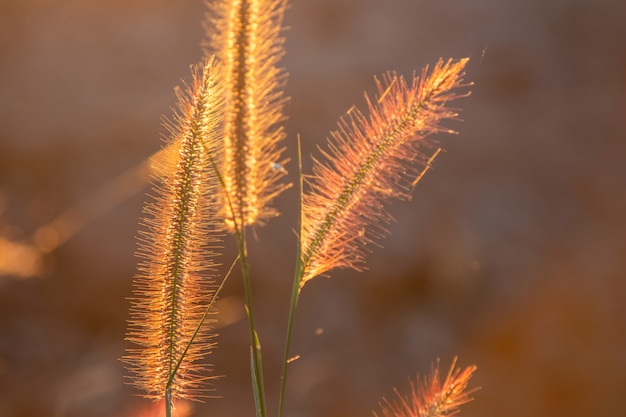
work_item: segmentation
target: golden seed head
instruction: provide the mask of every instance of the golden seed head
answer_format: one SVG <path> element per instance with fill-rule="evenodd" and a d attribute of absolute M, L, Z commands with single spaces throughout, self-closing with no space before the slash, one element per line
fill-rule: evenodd
<path fill-rule="evenodd" d="M 406 397 L 401 395 L 396 391 L 397 397 L 395 401 L 383 400 L 381 417 L 448 417 L 456 414 L 460 406 L 472 401 L 471 394 L 475 392 L 478 388 L 468 389 L 469 380 L 477 368 L 473 365 L 461 370 L 455 367 L 456 363 L 455 358 L 445 379 L 441 381 L 438 365 L 432 367 L 429 376 L 422 379 L 417 377 L 414 381 L 410 381 L 410 392 Z M 375 413 L 375 417 L 379 416 Z"/>
<path fill-rule="evenodd" d="M 213 60 L 208 60 L 204 66 L 195 70 L 193 83 L 185 92 L 179 91 L 179 106 L 172 122 L 167 125 L 170 135 L 167 147 L 177 147 L 177 155 L 171 153 L 155 180 L 156 195 L 146 206 L 145 230 L 141 232 L 138 255 L 140 259 L 139 270 L 135 280 L 127 338 L 137 346 L 128 350 L 128 355 L 123 358 L 131 373 L 131 381 L 147 398 L 161 399 L 169 386 L 174 398 L 198 399 L 206 389 L 204 383 L 208 366 L 202 361 L 215 344 L 209 326 L 202 326 L 192 345 L 186 350 L 214 293 L 211 275 L 216 254 L 211 247 L 217 243 L 216 204 L 214 198 L 218 182 L 209 162 L 220 146 L 215 136 L 221 119 L 222 95 L 216 82 L 219 72 Z"/>
<path fill-rule="evenodd" d="M 277 65 L 284 54 L 284 40 L 280 33 L 285 7 L 285 0 L 248 0 L 230 1 L 220 0 L 212 3 L 207 28 L 207 49 L 221 60 L 224 66 L 225 104 L 224 137 L 224 149 L 221 171 L 225 188 L 221 204 L 227 227 L 231 232 L 238 227 L 260 224 L 279 213 L 271 205 L 272 200 L 290 185 L 281 182 L 286 172 L 275 168 L 286 163 L 280 143 L 285 137 L 284 129 L 278 124 L 284 120 L 283 109 L 286 100 L 282 91 L 286 74 Z"/>
<path fill-rule="evenodd" d="M 328 150 L 322 152 L 326 162 L 314 161 L 313 175 L 305 179 L 302 214 L 302 243 L 301 266 L 303 275 L 300 285 L 317 276 L 337 267 L 348 267 L 359 270 L 363 268 L 365 247 L 386 232 L 382 225 L 389 217 L 382 203 L 392 197 L 408 199 L 415 183 L 429 166 L 438 149 L 431 135 L 441 131 L 451 132 L 440 125 L 442 120 L 457 117 L 456 113 L 444 105 L 449 101 L 460 96 L 452 91 L 462 85 L 463 69 L 468 60 L 464 59 L 454 62 L 440 60 L 428 74 L 427 67 L 419 77 L 414 74 L 411 85 L 394 73 L 387 73 L 381 81 L 376 80 L 378 96 L 374 101 L 366 95 L 368 117 L 354 107 L 339 121 L 339 130 L 331 133 Z"/>

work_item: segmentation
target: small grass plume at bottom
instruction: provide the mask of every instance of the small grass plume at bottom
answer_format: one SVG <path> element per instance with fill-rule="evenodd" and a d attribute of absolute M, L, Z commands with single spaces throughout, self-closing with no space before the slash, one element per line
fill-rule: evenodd
<path fill-rule="evenodd" d="M 461 370 L 457 367 L 455 358 L 445 379 L 441 381 L 438 361 L 436 367 L 432 365 L 430 374 L 424 378 L 417 377 L 415 381 L 410 381 L 410 392 L 405 397 L 396 390 L 396 398 L 392 400 L 383 399 L 382 414 L 373 413 L 375 417 L 449 417 L 458 413 L 460 406 L 473 400 L 471 394 L 479 388 L 468 389 L 468 381 L 477 368 L 473 365 Z"/>

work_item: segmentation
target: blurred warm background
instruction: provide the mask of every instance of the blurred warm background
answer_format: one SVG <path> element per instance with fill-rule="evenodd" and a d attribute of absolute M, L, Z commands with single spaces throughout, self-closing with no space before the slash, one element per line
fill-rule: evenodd
<path fill-rule="evenodd" d="M 362 91 L 373 91 L 372 76 L 393 68 L 407 75 L 440 57 L 471 57 L 467 78 L 475 83 L 472 96 L 459 102 L 465 122 L 451 124 L 461 135 L 440 138 L 446 151 L 417 188 L 412 202 L 393 204 L 391 234 L 370 256 L 368 272 L 335 271 L 330 279 L 318 278 L 305 287 L 298 312 L 293 353 L 302 357 L 291 365 L 286 414 L 293 417 L 371 416 L 381 398 L 407 386 L 407 377 L 426 370 L 438 356 L 446 368 L 457 354 L 461 365 L 478 364 L 474 384 L 483 388 L 463 411 L 464 416 L 550 417 L 620 415 L 626 390 L 626 4 L 621 0 L 430 1 L 426 0 L 296 0 L 288 11 L 285 67 L 289 70 L 288 146 L 293 157 L 296 135 L 301 133 L 306 161 L 351 104 L 363 105 Z M 123 383 L 124 371 L 120 361 L 135 259 L 135 238 L 145 194 L 145 159 L 160 147 L 160 117 L 175 103 L 173 88 L 201 55 L 203 1 L 125 0 L 0 0 L 0 349 L 0 417 L 119 417 L 148 415 L 150 405 Z M 270 399 L 275 398 L 293 265 L 296 194 L 292 188 L 278 202 L 284 215 L 257 232 L 258 243 L 250 246 Z M 234 278 L 225 291 L 220 347 L 212 357 L 216 374 L 226 376 L 215 383 L 215 399 L 195 406 L 195 416 L 253 416 L 248 366 L 247 325 L 242 319 L 241 284 Z M 223 262 L 230 263 L 235 253 L 228 248 Z"/>

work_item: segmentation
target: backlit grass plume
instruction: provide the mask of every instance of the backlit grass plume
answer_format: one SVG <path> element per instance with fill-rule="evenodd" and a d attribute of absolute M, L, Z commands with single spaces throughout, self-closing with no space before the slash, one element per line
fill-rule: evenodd
<path fill-rule="evenodd" d="M 382 413 L 380 417 L 448 417 L 456 414 L 460 406 L 472 400 L 471 394 L 477 389 L 468 389 L 468 382 L 473 373 L 477 368 L 473 365 L 461 370 L 455 367 L 456 361 L 454 361 L 445 379 L 441 381 L 438 367 L 433 367 L 429 376 L 422 379 L 418 378 L 410 383 L 410 392 L 406 397 L 396 391 L 397 398 L 393 401 L 384 400 L 382 407 Z M 379 416 L 375 413 L 375 417 Z"/>
<path fill-rule="evenodd" d="M 280 182 L 286 172 L 283 166 L 286 161 L 281 155 L 284 150 L 280 143 L 285 134 L 279 123 L 284 119 L 283 110 L 285 100 L 282 90 L 285 74 L 277 65 L 284 54 L 284 40 L 280 33 L 284 12 L 286 7 L 285 0 L 216 0 L 209 3 L 210 9 L 207 31 L 207 48 L 210 54 L 215 54 L 224 64 L 225 106 L 224 141 L 224 156 L 221 170 L 226 194 L 230 198 L 222 198 L 221 206 L 228 227 L 232 232 L 236 229 L 234 221 L 242 227 L 262 222 L 278 214 L 269 203 L 289 185 Z"/>
<path fill-rule="evenodd" d="M 332 133 L 328 150 L 322 152 L 327 162 L 314 161 L 313 175 L 305 179 L 305 191 L 303 195 L 301 229 L 300 286 L 314 277 L 338 267 L 363 268 L 365 247 L 385 232 L 383 224 L 389 217 L 383 205 L 386 200 L 393 197 L 408 199 L 413 187 L 438 151 L 431 134 L 439 132 L 453 132 L 440 124 L 442 120 L 457 117 L 455 111 L 445 107 L 448 102 L 460 96 L 454 90 L 462 85 L 463 71 L 468 59 L 440 61 L 429 71 L 425 68 L 419 77 L 414 74 L 410 84 L 394 73 L 387 73 L 381 81 L 377 80 L 378 97 L 373 101 L 366 95 L 368 117 L 354 108 L 339 121 L 339 130 Z"/>
<path fill-rule="evenodd" d="M 217 229 L 223 226 L 215 224 L 216 210 L 215 195 L 218 183 L 206 152 L 217 151 L 220 145 L 216 133 L 221 122 L 222 96 L 218 81 L 221 77 L 213 59 L 193 70 L 193 83 L 186 90 L 177 92 L 179 103 L 173 121 L 166 124 L 170 134 L 167 146 L 179 145 L 175 163 L 168 162 L 155 179 L 156 196 L 147 204 L 143 223 L 147 230 L 140 236 L 139 255 L 142 260 L 135 281 L 127 339 L 139 346 L 128 350 L 128 355 L 122 359 L 129 365 L 132 383 L 148 398 L 159 399 L 165 397 L 168 406 L 174 398 L 197 399 L 205 395 L 208 366 L 203 363 L 203 358 L 213 348 L 212 335 L 208 325 L 201 326 L 208 306 L 214 296 L 214 282 L 211 276 L 215 254 L 212 248 L 217 242 Z"/>

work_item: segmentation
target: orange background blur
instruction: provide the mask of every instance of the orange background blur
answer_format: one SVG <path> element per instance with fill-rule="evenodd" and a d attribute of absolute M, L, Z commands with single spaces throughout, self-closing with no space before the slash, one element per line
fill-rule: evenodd
<path fill-rule="evenodd" d="M 462 416 L 553 417 L 620 415 L 626 394 L 626 2 L 620 0 L 523 0 L 518 2 L 438 0 L 293 0 L 286 19 L 289 113 L 287 146 L 293 159 L 297 134 L 301 134 L 307 171 L 311 158 L 341 115 L 353 104 L 363 107 L 362 91 L 373 91 L 372 77 L 392 68 L 406 75 L 439 58 L 471 56 L 467 79 L 475 83 L 471 97 L 458 102 L 464 123 L 448 123 L 461 135 L 439 137 L 445 150 L 415 191 L 413 202 L 392 204 L 391 235 L 370 255 L 368 272 L 333 271 L 330 279 L 318 278 L 303 288 L 292 353 L 302 355 L 290 368 L 286 415 L 293 417 L 371 416 L 382 396 L 392 397 L 394 385 L 404 391 L 409 376 L 426 371 L 438 356 L 446 369 L 456 354 L 461 365 L 478 364 L 473 384 L 482 386 L 474 402 L 462 408 Z M 138 176 L 117 177 L 140 163 L 160 147 L 160 118 L 175 102 L 173 88 L 201 56 L 203 1 L 149 0 L 0 0 L 0 269 L 0 413 L 1 417 L 118 417 L 147 415 L 149 404 L 123 383 L 123 340 L 135 263 L 135 235 L 147 188 Z M 270 404 L 274 410 L 294 254 L 297 195 L 291 188 L 277 202 L 284 215 L 258 231 L 250 250 Z M 247 325 L 243 319 L 241 283 L 237 274 L 224 291 L 219 347 L 210 358 L 219 376 L 214 394 L 221 397 L 195 406 L 194 415 L 253 416 L 248 366 Z M 63 212 L 66 225 L 75 222 L 77 233 L 55 248 L 57 236 L 42 227 Z M 41 248 L 54 248 L 40 260 L 26 245 L 35 233 Z M 231 239 L 223 263 L 234 259 Z M 291 181 L 297 169 L 290 163 Z"/>

